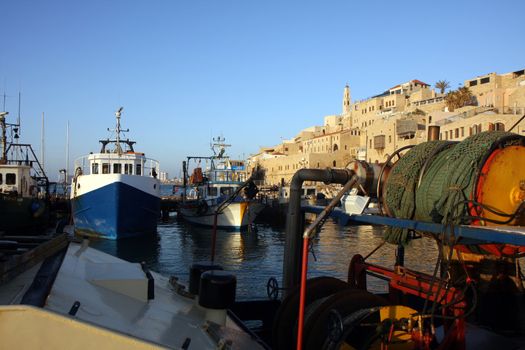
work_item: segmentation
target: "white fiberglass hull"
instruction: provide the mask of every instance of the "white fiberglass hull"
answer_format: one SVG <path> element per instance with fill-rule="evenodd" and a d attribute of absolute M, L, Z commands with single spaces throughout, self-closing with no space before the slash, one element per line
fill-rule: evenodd
<path fill-rule="evenodd" d="M 242 228 L 252 224 L 255 219 L 265 206 L 263 204 L 256 202 L 234 202 L 223 209 L 221 213 L 217 215 L 217 227 L 224 228 Z M 180 208 L 179 214 L 187 221 L 193 224 L 213 227 L 214 225 L 216 206 L 211 206 L 203 205 L 201 200 L 196 202 L 188 203 Z"/>

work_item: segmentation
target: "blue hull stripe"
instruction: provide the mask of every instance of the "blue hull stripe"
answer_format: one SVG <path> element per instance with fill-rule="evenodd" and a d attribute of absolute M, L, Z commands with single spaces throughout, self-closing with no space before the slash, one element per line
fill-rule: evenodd
<path fill-rule="evenodd" d="M 73 214 L 76 233 L 89 235 L 109 239 L 117 239 L 142 235 L 156 232 L 156 226 L 160 211 L 160 198 L 144 192 L 121 182 L 116 182 L 72 199 Z"/>

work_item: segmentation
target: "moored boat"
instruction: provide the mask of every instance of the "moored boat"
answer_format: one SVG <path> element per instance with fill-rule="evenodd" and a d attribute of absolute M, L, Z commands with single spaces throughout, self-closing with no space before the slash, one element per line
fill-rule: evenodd
<path fill-rule="evenodd" d="M 71 195 L 72 210 L 76 234 L 94 236 L 109 239 L 118 239 L 152 233 L 156 232 L 156 226 L 160 211 L 160 182 L 157 176 L 159 169 L 159 163 L 152 159 L 146 158 L 145 154 L 134 150 L 135 142 L 128 139 L 121 139 L 121 133 L 129 131 L 121 129 L 120 122 L 122 107 L 116 113 L 116 120 L 115 139 L 100 140 L 102 147 L 99 153 L 92 153 L 79 159 L 75 163 L 75 174 L 72 182 Z M 110 150 L 109 145 L 115 146 Z"/>
<path fill-rule="evenodd" d="M 254 200 L 257 189 L 253 183 L 247 179 L 244 169 L 244 162 L 232 160 L 225 154 L 226 148 L 230 146 L 224 143 L 224 138 L 219 137 L 214 139 L 212 146 L 213 156 L 209 157 L 188 157 L 188 162 L 193 159 L 209 161 L 210 167 L 203 174 L 202 167 L 196 167 L 189 179 L 189 187 L 194 188 L 197 196 L 191 200 L 186 198 L 180 206 L 178 213 L 187 221 L 193 224 L 204 226 L 215 226 L 228 229 L 240 229 L 250 225 L 264 208 L 263 204 Z M 187 166 L 183 165 L 186 180 Z"/>
<path fill-rule="evenodd" d="M 6 122 L 7 112 L 0 112 L 1 141 L 0 166 L 0 231 L 21 233 L 25 232 L 32 233 L 45 231 L 49 222 L 49 206 L 48 195 L 49 181 L 30 144 L 22 144 L 18 143 L 20 125 Z M 7 131 L 13 137 L 8 141 Z"/>

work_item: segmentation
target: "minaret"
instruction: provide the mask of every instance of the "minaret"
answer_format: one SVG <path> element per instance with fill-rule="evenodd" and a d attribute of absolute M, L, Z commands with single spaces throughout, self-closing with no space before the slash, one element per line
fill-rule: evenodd
<path fill-rule="evenodd" d="M 350 112 L 351 97 L 350 93 L 350 89 L 348 85 L 348 83 L 345 87 L 344 91 L 343 102 L 343 109 L 342 111 L 343 115 L 349 114 Z"/>

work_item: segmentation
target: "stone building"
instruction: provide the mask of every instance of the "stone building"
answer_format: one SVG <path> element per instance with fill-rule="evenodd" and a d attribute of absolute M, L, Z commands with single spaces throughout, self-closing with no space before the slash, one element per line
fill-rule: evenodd
<path fill-rule="evenodd" d="M 325 116 L 323 125 L 309 127 L 299 132 L 293 139 L 284 141 L 275 147 L 261 148 L 258 154 L 251 156 L 248 161 L 248 171 L 256 165 L 264 169 L 266 174 L 265 183 L 269 185 L 288 183 L 295 172 L 302 168 L 345 167 L 352 159 L 360 159 L 372 162 L 383 162 L 395 151 L 405 146 L 418 144 L 427 140 L 428 128 L 432 124 L 440 127 L 440 137 L 444 140 L 460 140 L 479 132 L 489 130 L 509 130 L 525 113 L 525 69 L 500 75 L 492 73 L 467 80 L 463 84 L 472 92 L 472 101 L 468 105 L 450 112 L 446 102 L 446 95 L 437 92 L 428 84 L 416 79 L 395 86 L 373 97 L 352 103 L 349 85 L 344 86 L 341 114 Z M 511 131 L 525 134 L 525 122 L 522 122 Z"/>

